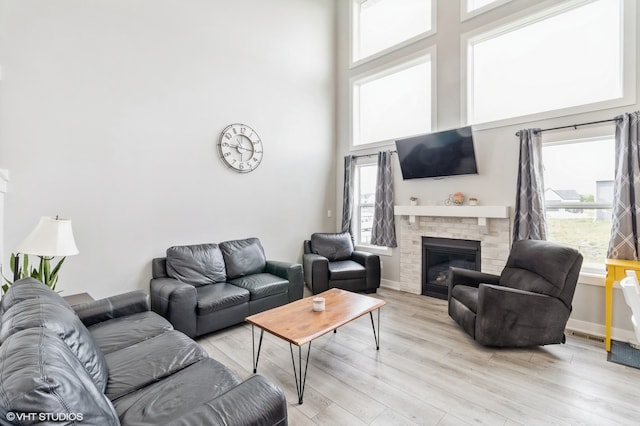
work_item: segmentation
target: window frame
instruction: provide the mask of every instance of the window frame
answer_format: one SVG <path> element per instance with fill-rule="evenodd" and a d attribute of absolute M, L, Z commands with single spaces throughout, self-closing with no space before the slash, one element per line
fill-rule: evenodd
<path fill-rule="evenodd" d="M 473 59 L 469 47 L 471 42 L 494 37 L 500 34 L 504 34 L 592 2 L 597 0 L 571 0 L 558 4 L 552 0 L 547 1 L 521 12 L 493 22 L 461 35 L 460 99 L 461 119 L 465 125 L 473 125 L 475 129 L 481 130 L 513 125 L 614 108 L 633 106 L 637 100 L 636 74 L 637 70 L 636 33 L 638 25 L 636 21 L 636 2 L 632 0 L 621 0 L 622 6 L 622 45 L 621 49 L 622 91 L 622 96 L 618 98 L 535 113 L 483 122 L 472 123 L 470 119 L 473 99 L 469 89 L 471 88 Z"/>
<path fill-rule="evenodd" d="M 470 19 L 510 2 L 511 0 L 497 0 L 492 3 L 479 8 L 475 9 L 471 11 L 467 11 L 467 6 L 470 0 L 460 0 L 461 20 L 463 22 Z"/>
<path fill-rule="evenodd" d="M 360 158 L 356 161 L 354 177 L 354 191 L 355 189 L 353 208 L 352 229 L 355 235 L 354 242 L 356 249 L 364 249 L 365 251 L 380 255 L 392 256 L 392 249 L 388 247 L 379 246 L 368 243 L 364 243 L 360 242 L 360 234 L 362 222 L 360 216 L 360 208 L 369 206 L 375 208 L 375 202 L 371 204 L 360 204 L 360 197 L 361 192 L 360 181 L 360 170 L 364 167 L 372 167 L 376 168 L 377 164 L 377 158 L 373 157 L 364 157 Z"/>
<path fill-rule="evenodd" d="M 428 62 L 430 66 L 430 79 L 429 83 L 431 91 L 430 108 L 430 129 L 425 132 L 433 131 L 437 118 L 436 113 L 437 103 L 436 48 L 434 45 L 411 55 L 406 56 L 400 59 L 374 68 L 366 72 L 354 76 L 349 79 L 349 121 L 350 151 L 354 151 L 391 145 L 396 139 L 389 139 L 376 141 L 365 143 L 356 144 L 360 134 L 360 121 L 355 118 L 359 110 L 359 100 L 356 91 L 356 85 L 373 81 L 407 69 L 419 64 Z M 398 135 L 397 138 L 409 137 L 414 135 Z"/>
<path fill-rule="evenodd" d="M 361 65 L 375 60 L 387 55 L 392 52 L 402 49 L 417 42 L 430 37 L 437 33 L 437 0 L 430 0 L 431 8 L 431 28 L 427 31 L 423 32 L 403 41 L 397 43 L 370 55 L 355 60 L 356 50 L 357 36 L 359 21 L 359 14 L 356 12 L 358 7 L 364 0 L 350 0 L 349 13 L 349 58 L 350 68 L 355 68 Z"/>

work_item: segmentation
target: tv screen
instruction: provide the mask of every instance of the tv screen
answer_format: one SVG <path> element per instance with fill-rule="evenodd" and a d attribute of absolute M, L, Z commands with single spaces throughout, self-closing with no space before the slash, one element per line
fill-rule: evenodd
<path fill-rule="evenodd" d="M 404 180 L 419 178 L 442 177 L 456 175 L 477 174 L 477 168 L 471 126 L 461 128 L 422 135 L 399 140 L 396 140 L 396 147 Z"/>

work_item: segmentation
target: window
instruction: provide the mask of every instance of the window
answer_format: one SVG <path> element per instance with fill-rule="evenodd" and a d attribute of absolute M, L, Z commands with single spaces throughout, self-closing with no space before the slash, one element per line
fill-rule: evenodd
<path fill-rule="evenodd" d="M 584 256 L 582 271 L 604 273 L 604 263 L 610 237 L 613 195 L 614 167 L 614 140 L 612 137 L 563 142 L 545 143 L 542 150 L 544 169 L 545 203 L 547 221 L 549 234 L 547 239 L 571 246 L 579 250 Z"/>
<path fill-rule="evenodd" d="M 461 0 L 462 4 L 461 8 L 463 20 L 467 19 L 492 9 L 510 1 L 511 0 Z"/>
<path fill-rule="evenodd" d="M 379 142 L 386 142 L 403 137 L 429 132 L 431 128 L 432 98 L 431 54 L 366 77 L 362 77 L 352 81 L 352 109 L 353 145 L 355 146 Z"/>
<path fill-rule="evenodd" d="M 470 124 L 494 121 L 574 107 L 573 112 L 580 112 L 575 107 L 623 98 L 623 88 L 631 94 L 631 87 L 623 87 L 623 27 L 622 0 L 597 0 L 586 2 L 570 2 L 511 24 L 472 37 L 467 40 L 467 120 Z"/>
<path fill-rule="evenodd" d="M 355 62 L 391 48 L 403 42 L 412 41 L 416 38 L 428 35 L 434 26 L 432 22 L 432 0 L 352 0 L 352 60 Z"/>
<path fill-rule="evenodd" d="M 376 163 L 369 163 L 356 165 L 355 182 L 354 186 L 356 190 L 355 198 L 354 231 L 356 236 L 355 240 L 356 245 L 371 245 L 371 237 L 375 200 L 375 194 L 377 175 L 377 167 Z"/>

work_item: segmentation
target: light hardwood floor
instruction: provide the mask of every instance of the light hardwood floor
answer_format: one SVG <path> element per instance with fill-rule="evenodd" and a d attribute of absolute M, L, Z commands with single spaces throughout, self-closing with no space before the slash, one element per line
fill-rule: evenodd
<path fill-rule="evenodd" d="M 304 400 L 304 404 L 298 406 L 290 350 L 286 342 L 265 333 L 258 373 L 269 378 L 284 390 L 288 400 L 289 425 L 477 425 L 640 425 L 640 370 L 608 362 L 603 344 L 579 337 L 567 336 L 567 344 L 525 349 L 493 349 L 476 345 L 447 314 L 446 301 L 381 288 L 376 296 L 388 302 L 381 310 L 380 350 L 376 351 L 369 315 L 365 316 L 312 342 Z M 252 334 L 250 325 L 240 325 L 199 339 L 211 356 L 231 368 L 243 379 L 252 374 Z"/>

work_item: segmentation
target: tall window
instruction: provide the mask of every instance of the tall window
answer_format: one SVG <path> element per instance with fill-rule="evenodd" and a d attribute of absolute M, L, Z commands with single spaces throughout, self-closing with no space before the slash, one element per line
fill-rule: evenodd
<path fill-rule="evenodd" d="M 622 0 L 594 0 L 587 2 L 566 1 L 559 6 L 511 24 L 469 38 L 467 44 L 467 116 L 469 123 L 487 122 L 580 106 L 623 98 L 623 29 Z"/>
<path fill-rule="evenodd" d="M 374 210 L 376 181 L 377 177 L 377 167 L 375 163 L 368 163 L 356 165 L 355 182 L 356 193 L 355 198 L 356 202 L 354 219 L 355 223 L 356 245 L 370 245 Z"/>
<path fill-rule="evenodd" d="M 431 64 L 431 54 L 419 58 L 381 72 L 356 79 L 352 81 L 352 110 L 353 142 L 354 146 L 394 140 L 403 137 L 429 132 L 431 128 L 432 100 Z"/>
<path fill-rule="evenodd" d="M 544 169 L 545 201 L 546 215 L 549 233 L 548 239 L 574 247 L 584 255 L 583 271 L 603 273 L 607 249 L 611 231 L 611 220 L 613 196 L 614 166 L 614 138 L 598 138 L 592 139 L 543 144 L 542 154 Z"/>
<path fill-rule="evenodd" d="M 432 0 L 352 0 L 352 60 L 355 62 L 368 57 L 404 42 L 429 34 L 433 27 L 432 20 Z"/>
<path fill-rule="evenodd" d="M 487 9 L 492 8 L 507 2 L 511 0 L 463 0 L 463 11 L 469 14 L 473 12 L 478 11 L 482 9 Z"/>

